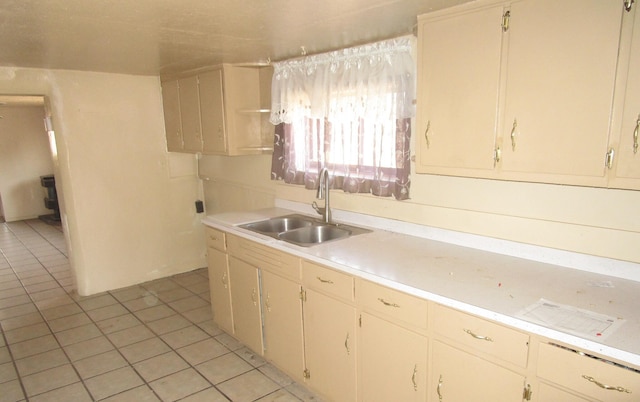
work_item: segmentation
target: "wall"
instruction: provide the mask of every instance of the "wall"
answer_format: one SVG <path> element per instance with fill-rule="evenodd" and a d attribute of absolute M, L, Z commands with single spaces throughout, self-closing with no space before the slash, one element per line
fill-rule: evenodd
<path fill-rule="evenodd" d="M 49 100 L 57 149 L 54 165 L 61 200 L 63 224 L 79 293 L 85 295 L 129 285 L 201 267 L 206 265 L 203 231 L 199 215 L 195 213 L 193 201 L 199 194 L 200 185 L 195 176 L 195 161 L 193 157 L 168 154 L 166 148 L 159 77 L 21 68 L 0 67 L 0 94 L 45 95 Z"/>
<path fill-rule="evenodd" d="M 2 199 L 5 220 L 9 222 L 14 221 L 36 218 L 41 215 L 54 213 L 45 207 L 43 199 L 46 195 L 46 189 L 41 186 L 40 176 L 54 173 L 48 139 L 43 123 L 44 113 L 44 106 L 0 106 L 0 165 L 0 192 Z"/>
<path fill-rule="evenodd" d="M 403 202 L 366 195 L 345 194 L 340 191 L 332 191 L 331 200 L 333 208 L 457 231 L 586 254 L 640 263 L 640 215 L 637 211 L 640 204 L 640 191 L 631 191 L 463 178 L 429 175 L 419 175 L 412 173 L 411 199 Z M 217 172 L 228 172 L 231 166 L 243 172 L 230 178 L 235 187 L 260 190 L 270 189 L 276 198 L 310 204 L 315 198 L 315 191 L 307 190 L 297 186 L 271 182 L 268 177 L 271 158 L 261 157 L 250 164 L 240 164 L 221 159 L 216 167 Z M 246 207 L 239 196 L 236 201 L 226 200 L 228 206 Z M 221 173 L 202 171 L 220 177 Z M 224 195 L 212 194 L 213 198 Z"/>

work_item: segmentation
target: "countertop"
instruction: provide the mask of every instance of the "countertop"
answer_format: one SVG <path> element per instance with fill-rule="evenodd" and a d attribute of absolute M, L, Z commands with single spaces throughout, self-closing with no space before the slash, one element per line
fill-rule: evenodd
<path fill-rule="evenodd" d="M 299 212 L 280 208 L 272 208 L 256 211 L 211 215 L 202 220 L 204 224 L 275 248 L 377 283 L 472 314 L 499 322 L 522 330 L 569 344 L 585 352 L 593 352 L 640 367 L 640 282 L 525 259 L 371 227 L 372 232 L 310 247 L 301 247 L 237 227 L 241 224 Z M 584 337 L 524 319 L 521 312 L 542 299 L 612 317 L 620 327 L 601 338 L 596 334 Z M 358 220 L 352 219 L 344 223 L 358 225 Z"/>

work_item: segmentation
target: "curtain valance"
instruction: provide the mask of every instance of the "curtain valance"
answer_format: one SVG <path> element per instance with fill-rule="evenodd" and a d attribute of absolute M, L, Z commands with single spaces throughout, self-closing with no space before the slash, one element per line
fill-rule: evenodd
<path fill-rule="evenodd" d="M 270 119 L 272 124 L 289 123 L 301 118 L 323 119 L 332 122 L 340 122 L 357 118 L 409 118 L 415 116 L 415 64 L 412 57 L 413 35 L 398 38 L 321 54 L 273 63 L 274 71 L 272 82 L 272 109 Z"/>

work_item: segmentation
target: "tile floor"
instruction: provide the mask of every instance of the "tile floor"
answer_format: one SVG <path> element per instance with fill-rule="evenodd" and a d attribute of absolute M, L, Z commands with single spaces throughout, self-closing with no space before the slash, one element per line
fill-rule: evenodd
<path fill-rule="evenodd" d="M 59 228 L 37 220 L 0 224 L 0 401 L 176 401 L 318 401 L 316 397 L 217 328 L 211 317 L 207 271 L 203 269 L 88 297 L 81 297 L 75 292 L 63 235 Z"/>

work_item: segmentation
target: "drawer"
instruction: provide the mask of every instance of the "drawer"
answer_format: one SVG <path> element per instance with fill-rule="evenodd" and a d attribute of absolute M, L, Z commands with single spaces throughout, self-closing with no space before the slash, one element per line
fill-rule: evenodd
<path fill-rule="evenodd" d="M 435 333 L 478 351 L 521 367 L 527 367 L 529 347 L 529 335 L 491 321 L 476 317 L 439 305 L 435 305 L 433 325 Z"/>
<path fill-rule="evenodd" d="M 302 282 L 305 287 L 320 291 L 349 301 L 353 301 L 354 286 L 352 277 L 351 276 L 320 265 L 303 260 L 302 265 Z"/>
<path fill-rule="evenodd" d="M 210 227 L 206 227 L 206 237 L 207 247 L 211 247 L 217 249 L 221 251 L 226 251 L 225 237 L 225 233 L 219 230 Z"/>
<path fill-rule="evenodd" d="M 258 268 L 281 274 L 296 280 L 300 280 L 300 258 L 280 251 L 265 245 L 232 235 L 227 235 L 227 244 L 229 254 Z"/>
<path fill-rule="evenodd" d="M 356 283 L 356 299 L 359 306 L 368 311 L 377 313 L 391 319 L 403 322 L 424 330 L 427 330 L 428 303 L 426 300 L 364 280 L 358 280 Z"/>
<path fill-rule="evenodd" d="M 640 373 L 591 356 L 578 353 L 555 345 L 545 343 L 540 345 L 538 356 L 538 366 L 537 373 L 539 377 L 590 397 L 604 401 L 638 401 L 640 394 Z M 602 387 L 612 387 L 615 389 L 606 389 Z"/>

